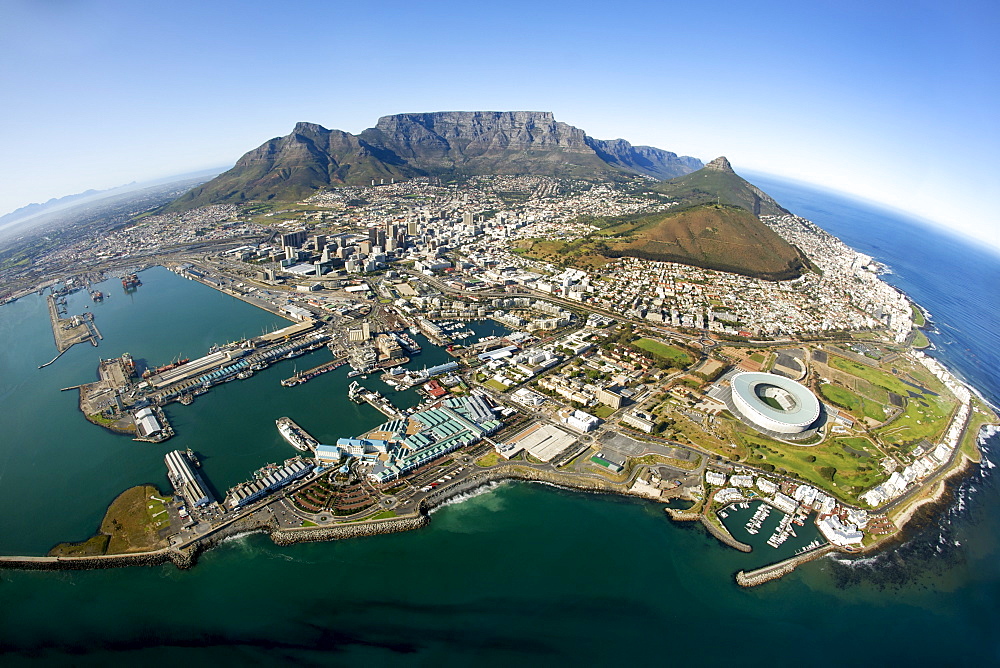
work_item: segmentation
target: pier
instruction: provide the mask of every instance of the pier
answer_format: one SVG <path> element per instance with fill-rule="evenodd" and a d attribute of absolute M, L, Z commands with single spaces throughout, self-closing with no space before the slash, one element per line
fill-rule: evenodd
<path fill-rule="evenodd" d="M 384 396 L 377 392 L 369 390 L 360 385 L 357 381 L 353 381 L 349 388 L 348 397 L 353 401 L 357 403 L 367 403 L 380 412 L 391 419 L 405 419 L 405 414 L 393 406 Z"/>
<path fill-rule="evenodd" d="M 347 363 L 347 359 L 336 359 L 332 361 L 322 364 L 300 373 L 295 374 L 291 377 L 281 381 L 281 385 L 285 387 L 289 387 L 304 383 L 317 376 L 336 369 Z"/>

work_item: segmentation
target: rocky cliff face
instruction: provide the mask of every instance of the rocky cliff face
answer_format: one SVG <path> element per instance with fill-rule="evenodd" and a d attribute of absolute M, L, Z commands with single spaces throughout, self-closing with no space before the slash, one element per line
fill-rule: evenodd
<path fill-rule="evenodd" d="M 587 137 L 588 145 L 607 163 L 624 171 L 647 175 L 662 179 L 669 179 L 689 173 L 702 167 L 702 161 L 688 156 L 681 157 L 672 152 L 648 146 L 634 146 L 623 139 L 607 140 L 598 140 Z"/>
<path fill-rule="evenodd" d="M 242 157 L 232 169 L 185 195 L 171 206 L 178 210 L 212 203 L 255 200 L 300 198 L 320 188 L 344 184 L 363 185 L 375 179 L 462 175 L 510 174 L 543 175 L 591 180 L 613 178 L 625 173 L 645 174 L 662 179 L 686 174 L 702 167 L 699 160 L 650 147 L 635 147 L 622 139 L 607 141 L 590 138 L 580 129 L 556 120 L 551 112 L 515 111 L 499 112 L 482 111 L 397 114 L 380 118 L 376 126 L 356 135 L 308 123 L 298 123 L 290 135 L 272 139 Z"/>

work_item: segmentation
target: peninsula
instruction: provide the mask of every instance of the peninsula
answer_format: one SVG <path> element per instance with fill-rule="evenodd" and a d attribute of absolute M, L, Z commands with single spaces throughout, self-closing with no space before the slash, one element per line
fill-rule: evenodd
<path fill-rule="evenodd" d="M 357 137 L 306 124 L 244 156 L 233 169 L 159 210 L 136 216 L 121 228 L 44 252 L 25 271 L 22 264 L 3 268 L 8 300 L 48 284 L 53 305 L 63 289 L 155 265 L 287 318 L 289 326 L 237 342 L 219 342 L 197 359 L 171 360 L 144 370 L 127 354 L 101 362 L 99 382 L 80 385 L 80 407 L 90 421 L 157 444 L 173 434 L 161 408 L 173 402 L 187 405 L 224 382 L 259 382 L 258 371 L 311 351 L 329 350 L 329 360 L 283 380 L 289 392 L 318 375 L 344 368 L 346 393 L 383 413 L 385 421 L 325 445 L 295 422 L 295 414 L 272 416 L 290 451 L 287 460 L 266 465 L 218 499 L 196 452 L 163 447 L 169 490 L 134 486 L 111 504 L 97 534 L 85 543 L 60 543 L 45 557 L 0 557 L 0 567 L 51 569 L 163 563 L 191 566 L 201 551 L 234 534 L 266 531 L 279 545 L 409 530 L 427 524 L 430 510 L 460 494 L 504 480 L 541 481 L 574 489 L 639 496 L 661 504 L 675 521 L 697 520 L 724 543 L 747 552 L 747 535 L 768 538 L 751 549 L 790 555 L 761 570 L 736 574 L 740 585 L 755 586 L 829 551 L 864 552 L 896 539 L 917 508 L 941 498 L 948 480 L 978 458 L 977 436 L 998 417 L 970 388 L 923 351 L 925 314 L 903 294 L 882 280 L 878 263 L 786 209 L 737 175 L 724 157 L 703 164 L 666 151 L 598 140 L 538 112 L 452 112 L 388 117 Z M 412 409 L 365 385 L 373 373 L 398 392 L 417 391 L 422 401 Z M 430 366 L 418 364 L 426 346 L 444 347 L 451 361 Z M 502 327 L 503 336 L 475 333 L 484 320 Z M 302 153 L 302 145 L 323 139 L 323 152 Z M 53 315 L 56 341 L 65 323 Z"/>

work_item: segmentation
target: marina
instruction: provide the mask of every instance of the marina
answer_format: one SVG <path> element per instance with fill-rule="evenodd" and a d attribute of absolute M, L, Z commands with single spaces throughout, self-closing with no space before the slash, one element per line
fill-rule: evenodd
<path fill-rule="evenodd" d="M 734 539 L 751 547 L 754 560 L 764 565 L 794 556 L 824 543 L 822 536 L 814 523 L 804 521 L 802 512 L 787 514 L 758 499 L 729 504 L 716 513 Z"/>

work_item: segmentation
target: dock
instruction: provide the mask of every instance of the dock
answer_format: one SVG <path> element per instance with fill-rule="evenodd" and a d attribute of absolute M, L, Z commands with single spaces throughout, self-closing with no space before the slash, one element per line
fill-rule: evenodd
<path fill-rule="evenodd" d="M 51 326 L 57 351 L 61 354 L 77 343 L 89 341 L 97 347 L 100 334 L 93 322 L 93 314 L 79 315 L 66 318 L 62 318 L 59 313 L 59 307 L 56 295 L 50 294 L 47 298 Z M 38 368 L 43 368 L 58 359 L 58 355 L 52 360 Z"/>
<path fill-rule="evenodd" d="M 349 387 L 348 398 L 357 403 L 367 403 L 387 417 L 391 419 L 403 419 L 406 417 L 404 413 L 392 405 L 391 402 L 378 392 L 369 390 L 360 385 L 361 384 L 355 381 Z"/>
<path fill-rule="evenodd" d="M 297 449 L 305 453 L 314 454 L 320 442 L 316 439 L 300 426 L 288 417 L 281 417 L 276 420 L 276 425 L 283 438 L 291 445 Z"/>

